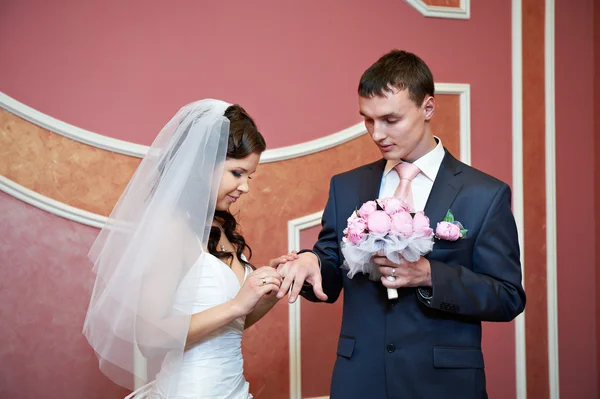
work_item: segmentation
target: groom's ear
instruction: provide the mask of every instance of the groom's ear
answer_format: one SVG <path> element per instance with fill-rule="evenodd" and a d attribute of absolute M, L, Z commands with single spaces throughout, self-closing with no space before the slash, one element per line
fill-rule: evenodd
<path fill-rule="evenodd" d="M 433 117 L 435 109 L 435 98 L 432 96 L 427 96 L 424 100 L 422 108 L 423 110 L 425 121 L 429 121 Z"/>

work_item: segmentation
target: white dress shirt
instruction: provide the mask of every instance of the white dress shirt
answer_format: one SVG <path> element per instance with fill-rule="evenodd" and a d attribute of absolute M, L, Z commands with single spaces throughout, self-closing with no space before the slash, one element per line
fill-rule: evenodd
<path fill-rule="evenodd" d="M 437 143 L 435 148 L 417 160 L 412 163 L 422 171 L 411 181 L 411 188 L 413 196 L 414 211 L 423 211 L 424 209 L 443 159 L 445 154 L 444 148 L 440 139 L 436 137 Z M 380 187 L 379 198 L 392 197 L 395 192 L 400 180 L 398 175 L 394 167 L 401 162 L 388 160 L 385 167 L 383 176 Z"/>

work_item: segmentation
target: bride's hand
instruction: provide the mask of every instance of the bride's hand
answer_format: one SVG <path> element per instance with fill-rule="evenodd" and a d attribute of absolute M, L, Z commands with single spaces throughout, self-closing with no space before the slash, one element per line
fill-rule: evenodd
<path fill-rule="evenodd" d="M 246 315 L 252 312 L 262 297 L 278 291 L 282 281 L 282 278 L 276 270 L 269 266 L 264 266 L 249 274 L 233 301 L 238 309 L 241 315 Z"/>
<path fill-rule="evenodd" d="M 270 260 L 269 265 L 271 267 L 276 269 L 279 265 L 298 259 L 298 255 L 296 251 L 293 251 L 289 253 Z"/>

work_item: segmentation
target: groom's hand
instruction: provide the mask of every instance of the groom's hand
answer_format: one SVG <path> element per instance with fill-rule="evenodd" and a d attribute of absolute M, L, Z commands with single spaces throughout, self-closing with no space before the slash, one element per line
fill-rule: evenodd
<path fill-rule="evenodd" d="M 415 262 L 409 262 L 404 259 L 398 264 L 392 262 L 384 256 L 375 256 L 372 261 L 379 266 L 379 270 L 382 275 L 381 282 L 387 288 L 420 287 L 432 287 L 431 276 L 431 267 L 429 262 L 426 258 L 421 257 Z M 390 275 L 396 279 L 392 282 L 386 278 Z"/>
<path fill-rule="evenodd" d="M 282 264 L 298 259 L 298 255 L 296 251 L 293 251 L 285 255 L 280 256 L 269 261 L 269 266 L 276 269 Z"/>
<path fill-rule="evenodd" d="M 280 287 L 277 298 L 282 298 L 288 291 L 291 288 L 289 295 L 289 303 L 295 302 L 305 281 L 312 285 L 315 296 L 319 299 L 324 301 L 327 300 L 327 296 L 323 291 L 321 273 L 318 260 L 315 254 L 310 252 L 306 252 L 299 255 L 297 259 L 279 266 L 277 270 L 284 278 L 284 280 Z"/>

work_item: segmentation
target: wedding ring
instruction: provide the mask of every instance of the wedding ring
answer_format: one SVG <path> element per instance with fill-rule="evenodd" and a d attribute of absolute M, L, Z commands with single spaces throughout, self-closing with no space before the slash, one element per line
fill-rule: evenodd
<path fill-rule="evenodd" d="M 262 285 L 266 285 L 267 283 L 266 277 L 265 279 L 263 276 L 262 281 Z"/>
<path fill-rule="evenodd" d="M 396 269 L 394 268 L 392 268 L 392 272 L 391 275 L 394 276 L 395 276 L 395 273 Z"/>

